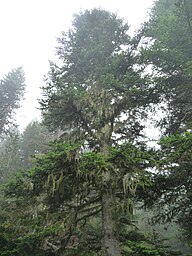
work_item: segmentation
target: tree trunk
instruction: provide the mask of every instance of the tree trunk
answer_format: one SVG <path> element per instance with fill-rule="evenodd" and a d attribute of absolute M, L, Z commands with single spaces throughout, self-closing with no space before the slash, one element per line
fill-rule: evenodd
<path fill-rule="evenodd" d="M 121 254 L 120 250 L 119 243 L 116 237 L 116 231 L 115 233 L 116 227 L 116 222 L 114 217 L 115 207 L 114 203 L 115 205 L 114 197 L 111 190 L 110 192 L 110 189 L 103 193 L 102 200 L 102 250 L 105 252 L 106 256 L 120 256 Z"/>
<path fill-rule="evenodd" d="M 103 187 L 102 196 L 102 242 L 101 240 L 102 249 L 106 256 L 120 256 L 121 254 L 120 249 L 119 242 L 117 238 L 117 234 L 116 229 L 117 229 L 115 212 L 115 196 L 113 191 L 112 180 L 113 179 L 112 174 L 110 170 L 104 170 L 102 176 Z M 113 130 L 113 124 L 105 124 L 102 131 L 103 139 L 101 143 L 101 151 L 103 155 L 107 155 L 108 153 L 108 149 L 111 144 L 111 138 Z"/>

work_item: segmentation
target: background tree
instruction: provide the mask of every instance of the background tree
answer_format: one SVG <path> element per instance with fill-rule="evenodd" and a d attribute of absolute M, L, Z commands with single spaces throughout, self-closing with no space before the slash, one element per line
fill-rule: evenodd
<path fill-rule="evenodd" d="M 22 169 L 22 164 L 20 151 L 21 145 L 20 136 L 19 131 L 15 128 L 11 129 L 11 133 L 9 135 L 5 135 L 1 138 L 0 145 L 0 182 L 1 184 L 6 182 L 10 177 L 11 179 L 12 174 L 17 172 Z"/>
<path fill-rule="evenodd" d="M 192 71 L 191 67 L 192 52 L 191 41 L 192 37 L 191 28 L 192 6 L 191 1 L 186 0 L 182 1 L 174 0 L 168 1 L 164 0 L 160 0 L 155 2 L 151 13 L 149 22 L 146 25 L 146 35 L 151 38 L 150 45 L 142 52 L 147 64 L 151 64 L 154 72 L 154 76 L 159 85 L 158 90 L 166 115 L 160 123 L 166 134 L 171 136 L 162 137 L 160 141 L 160 150 L 157 151 L 157 162 L 156 166 L 157 172 L 153 177 L 154 183 L 153 188 L 150 188 L 147 201 L 147 205 L 161 205 L 159 213 L 155 220 L 170 221 L 177 221 L 185 229 L 184 234 L 184 241 L 188 240 L 190 243 L 191 235 L 191 200 L 190 196 L 191 186 L 191 181 L 190 158 L 191 151 L 190 147 L 191 143 L 191 126 L 192 116 L 191 108 L 192 104 L 191 100 L 192 90 Z"/>
<path fill-rule="evenodd" d="M 18 69 L 13 70 L 6 75 L 0 82 L 0 135 L 12 122 L 12 118 L 15 110 L 19 108 L 19 103 L 23 96 L 25 87 L 24 80 L 24 74 L 22 68 L 18 68 Z"/>
<path fill-rule="evenodd" d="M 191 63 L 192 55 L 192 48 L 191 43 L 192 37 L 191 28 L 192 4 L 190 0 L 169 0 L 171 1 L 164 0 L 160 0 L 155 2 L 150 15 L 150 19 L 145 28 L 146 32 L 145 35 L 150 38 L 150 43 L 146 51 L 143 52 L 143 56 L 146 61 L 147 65 L 151 64 L 158 83 L 158 89 L 166 114 L 165 118 L 162 121 L 162 128 L 166 130 L 167 133 L 173 133 L 184 129 L 191 128 L 191 120 L 192 116 L 191 113 L 192 77 L 192 67 Z"/>
<path fill-rule="evenodd" d="M 47 128 L 41 123 L 37 121 L 33 121 L 31 122 L 30 122 L 22 133 L 21 136 L 21 156 L 23 167 L 25 170 L 33 166 L 33 157 L 39 154 L 42 154 L 48 151 L 50 147 L 50 142 L 56 138 L 55 134 L 53 133 L 48 132 Z"/>
<path fill-rule="evenodd" d="M 161 149 L 158 151 L 157 160 L 157 167 L 158 173 L 154 175 L 153 179 L 154 181 L 153 186 L 148 188 L 149 190 L 145 199 L 145 205 L 149 207 L 153 207 L 156 211 L 154 218 L 155 222 L 160 222 L 167 223 L 173 221 L 177 222 L 183 230 L 183 240 L 191 245 L 192 238 L 192 234 L 191 230 L 192 226 L 191 211 L 192 207 L 192 192 L 191 181 L 192 177 L 191 168 L 191 156 L 192 136 L 190 132 L 187 132 L 183 134 L 176 134 L 162 138 L 160 142 Z"/>
<path fill-rule="evenodd" d="M 9 134 L 2 136 L 0 143 L 0 171 L 1 183 L 4 183 L 13 177 L 13 175 L 21 171 L 25 171 L 34 165 L 34 157 L 39 154 L 43 154 L 43 153 L 47 152 L 50 147 L 50 142 L 56 138 L 54 134 L 49 132 L 42 124 L 36 121 L 32 121 L 28 125 L 23 132 L 19 132 L 16 128 L 12 127 Z"/>

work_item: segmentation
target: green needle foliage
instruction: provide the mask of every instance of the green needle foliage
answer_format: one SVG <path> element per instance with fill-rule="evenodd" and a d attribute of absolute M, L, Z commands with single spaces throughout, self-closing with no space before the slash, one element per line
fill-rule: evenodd
<path fill-rule="evenodd" d="M 62 255 L 63 252 L 69 255 L 77 254 L 81 251 L 85 256 L 87 252 L 94 253 L 101 253 L 101 248 L 100 240 L 102 236 L 100 231 L 102 215 L 102 197 L 107 191 L 109 186 L 114 189 L 116 198 L 116 203 L 113 209 L 117 225 L 122 226 L 130 225 L 130 217 L 133 213 L 133 203 L 132 199 L 137 186 L 144 186 L 148 184 L 148 174 L 144 171 L 149 164 L 149 154 L 144 148 L 140 148 L 130 144 L 110 148 L 108 154 L 104 155 L 92 152 L 88 152 L 82 153 L 82 146 L 59 143 L 54 143 L 51 150 L 44 155 L 37 157 L 35 167 L 28 172 L 17 176 L 15 180 L 10 181 L 4 188 L 4 193 L 7 199 L 2 206 L 6 214 L 2 214 L 2 243 L 8 256 L 15 251 L 16 255 L 24 255 L 23 251 L 32 256 L 35 250 L 38 255 L 44 255 L 49 252 L 53 255 Z M 83 249 L 82 244 L 85 244 L 81 237 L 83 232 L 89 233 L 90 227 L 92 231 L 96 230 L 97 234 L 94 239 L 92 234 L 89 235 L 89 243 Z M 113 175 L 113 179 L 103 181 L 103 172 L 109 173 Z M 13 251 L 9 252 L 7 252 L 6 242 L 10 247 L 13 243 Z M 93 228 L 96 220 L 99 224 L 100 228 Z M 4 236 L 9 236 L 7 240 L 3 239 Z M 127 173 L 131 173 L 129 177 L 125 177 Z M 132 171 L 134 175 L 130 176 Z"/>

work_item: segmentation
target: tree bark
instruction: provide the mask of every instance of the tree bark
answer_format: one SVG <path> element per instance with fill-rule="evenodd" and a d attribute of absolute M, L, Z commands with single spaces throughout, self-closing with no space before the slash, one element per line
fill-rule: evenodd
<path fill-rule="evenodd" d="M 101 242 L 102 250 L 106 256 L 120 256 L 121 254 L 119 243 L 116 230 L 117 229 L 115 211 L 115 195 L 113 190 L 112 181 L 113 177 L 112 176 L 111 170 L 104 170 L 102 176 L 103 189 L 102 194 L 102 240 Z M 103 128 L 103 130 L 101 131 L 103 139 L 101 143 L 101 152 L 104 156 L 108 154 L 108 150 L 111 145 L 111 138 L 113 130 L 113 123 L 111 124 L 107 123 Z"/>
<path fill-rule="evenodd" d="M 114 216 L 115 207 L 115 203 L 114 196 L 111 190 L 107 190 L 107 191 L 103 193 L 102 200 L 102 249 L 104 253 L 105 251 L 106 256 L 119 256 L 121 255 L 119 243 L 117 239 L 115 229 L 116 231 L 116 222 Z"/>

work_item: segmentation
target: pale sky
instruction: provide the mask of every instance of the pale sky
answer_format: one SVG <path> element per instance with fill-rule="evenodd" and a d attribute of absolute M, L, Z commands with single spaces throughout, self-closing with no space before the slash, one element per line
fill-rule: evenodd
<path fill-rule="evenodd" d="M 131 32 L 138 28 L 141 23 L 147 19 L 147 13 L 153 2 L 153 0 L 66 0 L 0 0 L 0 77 L 9 72 L 12 68 L 16 68 L 22 66 L 26 76 L 27 92 L 25 101 L 22 104 L 22 108 L 18 111 L 17 120 L 20 124 L 21 130 L 33 119 L 40 116 L 40 112 L 37 110 L 38 106 L 37 98 L 41 97 L 39 88 L 44 84 L 43 77 L 47 74 L 49 67 L 48 60 L 52 60 L 55 58 L 54 49 L 57 45 L 56 38 L 60 36 L 62 31 L 67 31 L 71 23 L 72 17 L 73 14 L 85 9 L 90 9 L 95 7 L 99 7 L 114 12 L 118 12 L 119 16 L 125 19 L 131 27 Z"/>

